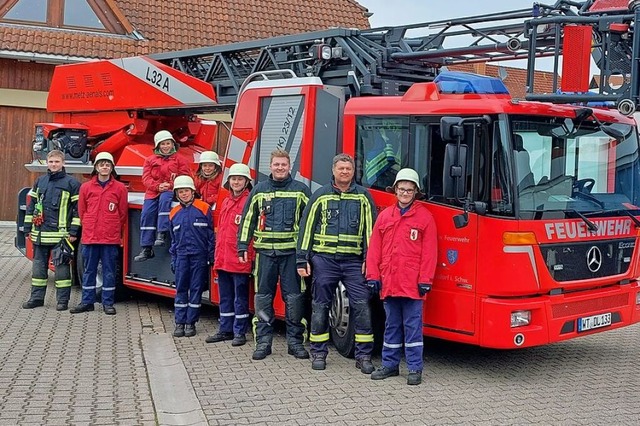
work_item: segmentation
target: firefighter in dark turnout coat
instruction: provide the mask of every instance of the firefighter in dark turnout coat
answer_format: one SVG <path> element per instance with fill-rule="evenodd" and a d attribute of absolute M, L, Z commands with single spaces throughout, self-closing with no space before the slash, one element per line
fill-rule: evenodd
<path fill-rule="evenodd" d="M 257 184 L 251 192 L 244 210 L 238 238 L 238 255 L 241 262 L 248 262 L 248 247 L 252 239 L 257 253 L 254 275 L 256 279 L 254 330 L 256 341 L 256 347 L 252 358 L 259 361 L 272 353 L 273 328 L 272 323 L 275 318 L 273 302 L 276 292 L 276 283 L 280 280 L 282 296 L 286 306 L 286 317 L 288 353 L 299 359 L 306 359 L 310 357 L 303 345 L 306 328 L 304 322 L 304 290 L 300 278 L 296 272 L 296 243 L 298 232 L 299 219 L 310 194 L 309 188 L 303 183 L 293 180 L 290 174 L 291 165 L 289 155 L 286 151 L 278 150 L 271 153 L 270 167 L 271 175 L 268 179 Z"/>
<path fill-rule="evenodd" d="M 78 215 L 77 206 L 80 184 L 74 177 L 66 174 L 64 167 L 64 153 L 58 150 L 53 150 L 47 154 L 48 173 L 37 179 L 33 187 L 29 193 L 30 201 L 27 207 L 24 226 L 25 234 L 29 235 L 34 249 L 32 268 L 32 278 L 31 295 L 28 301 L 21 306 L 25 309 L 31 309 L 43 305 L 46 292 L 49 258 L 52 251 L 60 253 L 62 247 L 68 253 L 74 249 L 71 243 L 75 241 L 79 234 L 80 220 Z M 54 255 L 57 311 L 67 310 L 70 296 L 71 284 L 70 261 L 72 257 L 60 258 Z"/>

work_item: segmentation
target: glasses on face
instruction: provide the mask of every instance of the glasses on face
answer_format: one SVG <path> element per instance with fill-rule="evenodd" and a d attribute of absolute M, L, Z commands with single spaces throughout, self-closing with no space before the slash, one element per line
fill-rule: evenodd
<path fill-rule="evenodd" d="M 397 190 L 398 193 L 402 194 L 406 194 L 411 195 L 415 193 L 415 189 L 411 189 L 403 188 L 398 187 Z"/>

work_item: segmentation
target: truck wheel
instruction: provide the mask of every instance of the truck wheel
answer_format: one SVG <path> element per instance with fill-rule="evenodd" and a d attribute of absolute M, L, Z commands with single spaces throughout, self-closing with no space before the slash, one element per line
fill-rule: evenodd
<path fill-rule="evenodd" d="M 354 357 L 355 345 L 355 335 L 354 324 L 349 319 L 350 311 L 349 300 L 347 296 L 346 289 L 340 281 L 338 284 L 329 315 L 331 337 L 336 349 L 342 356 L 350 358 Z"/>
<path fill-rule="evenodd" d="M 116 289 L 115 296 L 116 302 L 122 301 L 129 298 L 129 289 L 123 285 L 122 266 L 122 252 L 120 249 L 116 266 Z M 77 253 L 75 273 L 77 275 L 79 284 L 82 285 L 82 279 L 84 271 L 84 264 L 82 254 L 82 244 L 80 244 L 77 250 Z M 102 298 L 103 274 L 101 262 L 98 266 L 96 277 L 96 302 L 101 304 Z"/>

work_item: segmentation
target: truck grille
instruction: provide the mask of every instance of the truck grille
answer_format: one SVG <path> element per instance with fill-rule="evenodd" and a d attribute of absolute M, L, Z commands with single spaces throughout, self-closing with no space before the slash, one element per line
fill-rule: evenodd
<path fill-rule="evenodd" d="M 577 315 L 589 312 L 610 310 L 614 308 L 625 306 L 629 304 L 628 294 L 619 294 L 601 298 L 581 301 L 560 303 L 552 305 L 552 312 L 553 318 L 559 318 Z"/>

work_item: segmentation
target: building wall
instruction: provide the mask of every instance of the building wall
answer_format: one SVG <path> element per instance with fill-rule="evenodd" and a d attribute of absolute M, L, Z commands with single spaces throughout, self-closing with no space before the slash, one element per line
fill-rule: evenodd
<path fill-rule="evenodd" d="M 15 221 L 17 212 L 17 193 L 22 187 L 31 186 L 36 175 L 27 171 L 23 165 L 32 161 L 32 143 L 35 122 L 51 121 L 52 115 L 45 112 L 46 93 L 50 83 L 53 70 L 53 65 L 17 61 L 4 59 L 0 59 L 0 151 L 0 217 L 1 221 Z"/>

